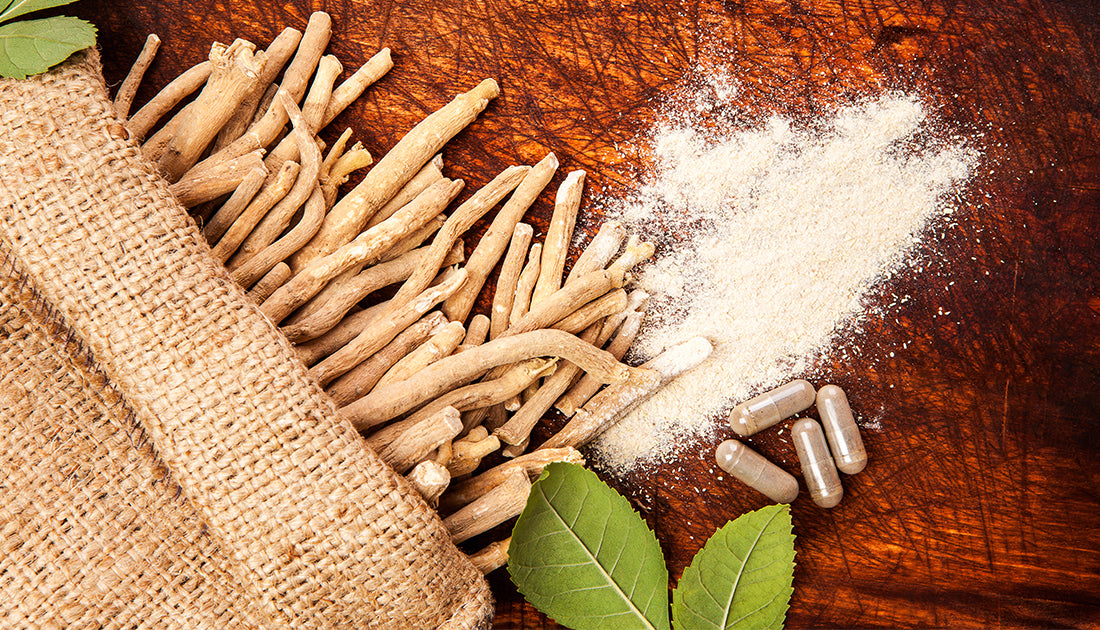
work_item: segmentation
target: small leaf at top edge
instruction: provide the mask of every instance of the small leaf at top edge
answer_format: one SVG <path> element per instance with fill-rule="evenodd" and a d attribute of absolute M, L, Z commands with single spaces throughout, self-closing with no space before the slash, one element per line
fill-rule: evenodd
<path fill-rule="evenodd" d="M 683 573 L 673 594 L 672 611 L 675 629 L 682 630 L 782 629 L 792 592 L 795 549 L 789 505 L 772 505 L 744 515 L 728 523 L 711 536 Z"/>
<path fill-rule="evenodd" d="M 0 9 L 0 23 L 16 17 L 37 11 L 67 5 L 77 0 L 6 0 L 0 3 L 3 5 Z"/>
<path fill-rule="evenodd" d="M 514 527 L 509 552 L 508 570 L 514 583 L 531 604 L 558 622 L 576 630 L 654 629 L 669 630 L 668 573 L 660 547 L 653 533 L 625 499 L 588 470 L 575 464 L 555 463 L 547 467 L 540 479 L 534 484 L 527 504 Z"/>
<path fill-rule="evenodd" d="M 19 79 L 43 72 L 65 60 L 74 53 L 94 45 L 96 40 L 96 29 L 91 24 L 78 18 L 60 16 L 36 20 L 27 20 L 0 25 L 0 76 Z"/>

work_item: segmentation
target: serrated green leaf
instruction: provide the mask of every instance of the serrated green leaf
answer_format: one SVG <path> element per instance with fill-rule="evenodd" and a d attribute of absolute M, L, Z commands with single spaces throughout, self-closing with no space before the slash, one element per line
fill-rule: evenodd
<path fill-rule="evenodd" d="M 656 538 L 626 499 L 602 482 L 594 473 L 574 464 L 554 463 L 547 467 L 542 476 L 533 486 L 527 505 L 515 525 L 509 550 L 508 570 L 514 583 L 531 604 L 560 623 L 576 630 L 646 629 L 665 630 L 669 628 L 667 568 Z"/>
<path fill-rule="evenodd" d="M 0 9 L 0 22 L 4 22 L 13 18 L 33 12 L 50 8 L 66 5 L 76 1 L 77 0 L 7 0 L 0 3 L 3 5 Z"/>
<path fill-rule="evenodd" d="M 91 24 L 78 18 L 61 16 L 42 19 L 20 21 L 0 26 L 0 76 L 20 79 L 43 72 L 68 58 L 71 54 L 95 44 L 96 29 Z"/>
<path fill-rule="evenodd" d="M 744 515 L 725 525 L 710 538 L 685 570 L 674 592 L 672 608 L 676 630 L 782 629 L 792 591 L 795 549 L 789 505 L 773 505 Z"/>

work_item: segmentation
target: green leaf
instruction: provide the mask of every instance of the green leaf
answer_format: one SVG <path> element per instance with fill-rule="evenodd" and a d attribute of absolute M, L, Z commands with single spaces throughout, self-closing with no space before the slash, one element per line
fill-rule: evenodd
<path fill-rule="evenodd" d="M 20 79 L 43 72 L 68 58 L 71 54 L 95 44 L 96 28 L 82 19 L 61 16 L 43 19 L 20 21 L 0 26 L 0 76 Z"/>
<path fill-rule="evenodd" d="M 710 538 L 685 570 L 673 594 L 673 619 L 678 630 L 735 629 L 777 629 L 782 628 L 791 595 L 795 555 L 791 516 L 788 505 L 773 505 L 742 516 L 724 526 Z"/>
<path fill-rule="evenodd" d="M 37 11 L 69 4 L 77 0 L 2 0 L 0 10 L 0 22 L 6 21 L 18 16 Z"/>
<path fill-rule="evenodd" d="M 616 629 L 668 629 L 668 575 L 660 547 L 653 533 L 625 499 L 601 481 L 594 473 L 574 464 L 554 463 L 547 467 L 542 476 L 533 486 L 530 497 L 514 528 L 509 549 L 508 569 L 514 583 L 531 604 L 560 623 L 576 630 Z"/>

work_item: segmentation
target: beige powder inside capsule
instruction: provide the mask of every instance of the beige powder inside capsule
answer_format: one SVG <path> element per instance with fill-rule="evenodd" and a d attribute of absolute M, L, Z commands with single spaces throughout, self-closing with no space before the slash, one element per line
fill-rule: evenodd
<path fill-rule="evenodd" d="M 676 234 L 660 246 L 657 259 L 638 276 L 639 285 L 653 295 L 643 331 L 629 355 L 632 362 L 641 362 L 666 348 L 700 334 L 714 343 L 711 358 L 674 381 L 628 415 L 595 443 L 595 455 L 607 470 L 628 470 L 646 462 L 660 462 L 723 424 L 727 410 L 753 393 L 788 381 L 828 350 L 842 329 L 849 328 L 866 312 L 861 300 L 871 288 L 906 263 L 907 254 L 937 218 L 950 214 L 958 190 L 968 181 L 978 156 L 960 140 L 939 135 L 919 97 L 891 92 L 837 111 L 801 129 L 780 116 L 748 128 L 702 123 L 698 114 L 718 107 L 734 93 L 734 82 L 717 72 L 702 89 L 684 90 L 666 104 L 662 120 L 647 137 L 650 158 L 644 186 L 624 200 L 607 200 L 604 212 L 654 240 Z"/>

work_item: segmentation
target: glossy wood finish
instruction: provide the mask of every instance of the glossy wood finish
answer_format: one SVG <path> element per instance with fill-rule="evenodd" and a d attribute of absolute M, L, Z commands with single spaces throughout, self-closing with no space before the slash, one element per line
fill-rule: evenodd
<path fill-rule="evenodd" d="M 340 119 L 378 156 L 423 116 L 488 75 L 500 81 L 504 93 L 473 126 L 446 148 L 447 172 L 475 188 L 512 163 L 533 163 L 549 149 L 560 155 L 564 169 L 588 169 L 587 208 L 596 194 L 617 194 L 639 178 L 635 163 L 620 149 L 654 119 L 653 101 L 707 60 L 723 59 L 742 81 L 738 104 L 758 113 L 777 112 L 801 118 L 887 87 L 920 91 L 943 119 L 984 153 L 982 174 L 966 193 L 956 221 L 922 254 L 929 262 L 890 279 L 875 299 L 886 307 L 849 340 L 855 358 L 822 367 L 829 381 L 844 386 L 857 416 L 880 427 L 864 434 L 871 461 L 863 473 L 846 479 L 845 500 L 834 510 L 817 509 L 804 491 L 793 507 L 798 561 L 788 627 L 1100 627 L 1100 268 L 1100 48 L 1100 11 L 1089 1 L 986 0 L 965 3 L 898 0 L 753 2 L 540 2 L 500 0 L 477 2 L 320 2 L 99 0 L 73 6 L 99 25 L 107 81 L 119 83 L 147 32 L 158 32 L 165 41 L 149 82 L 157 86 L 203 57 L 210 41 L 236 35 L 266 43 L 283 25 L 303 26 L 310 10 L 325 9 L 336 19 L 332 49 L 349 69 L 385 44 L 393 49 L 396 68 Z M 716 526 L 766 501 L 739 484 L 716 480 L 713 449 L 715 442 L 687 447 L 678 462 L 612 482 L 636 504 L 662 541 L 674 580 Z M 498 599 L 498 628 L 557 628 L 525 604 L 499 570 L 491 579 Z M 772 432 L 750 440 L 754 447 L 797 474 L 792 446 Z M 549 194 L 532 211 L 542 230 L 551 211 Z"/>

